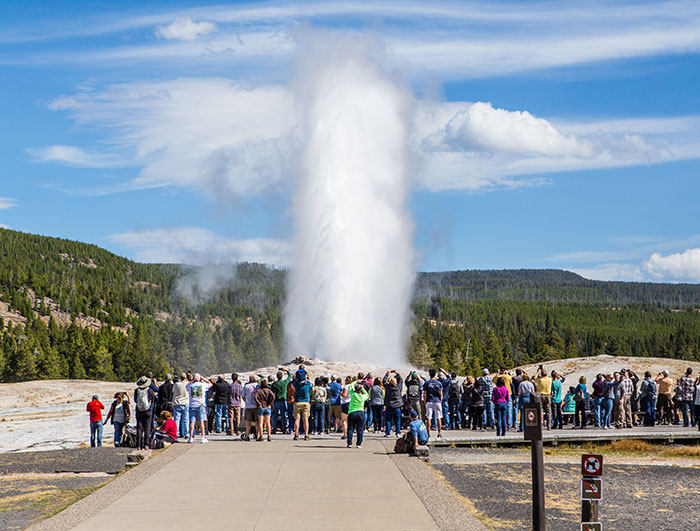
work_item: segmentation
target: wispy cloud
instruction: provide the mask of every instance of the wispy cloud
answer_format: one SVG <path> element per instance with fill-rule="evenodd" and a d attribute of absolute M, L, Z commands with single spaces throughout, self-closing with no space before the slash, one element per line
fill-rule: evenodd
<path fill-rule="evenodd" d="M 643 267 L 653 280 L 668 280 L 679 281 L 700 282 L 700 248 L 692 248 L 682 252 L 674 253 L 665 256 L 660 253 L 654 253 L 644 262 Z"/>
<path fill-rule="evenodd" d="M 215 262 L 222 263 L 229 263 L 245 261 L 263 263 L 279 266 L 287 266 L 289 259 L 290 244 L 285 240 L 264 238 L 234 239 L 223 237 L 208 229 L 192 227 L 157 227 L 110 235 L 107 239 L 133 254 L 135 260 L 150 263 L 184 263 L 196 265 L 202 265 Z"/>
<path fill-rule="evenodd" d="M 299 142 L 299 119 L 291 92 L 283 85 L 268 84 L 248 86 L 223 78 L 185 78 L 166 81 L 145 81 L 114 85 L 101 90 L 87 90 L 55 99 L 48 108 L 69 112 L 80 126 L 105 131 L 104 152 L 87 151 L 75 146 L 51 146 L 29 150 L 38 160 L 88 167 L 140 166 L 138 177 L 109 187 L 114 190 L 171 186 L 189 188 L 210 196 L 258 194 L 274 187 L 289 185 Z M 646 164 L 697 157 L 700 152 L 700 117 L 646 119 L 575 123 L 538 117 L 525 110 L 498 109 L 485 102 L 420 102 L 414 108 L 412 144 L 420 159 L 419 185 L 430 190 L 479 190 L 540 185 L 547 182 L 547 173 Z"/>
<path fill-rule="evenodd" d="M 8 209 L 16 206 L 17 204 L 17 200 L 12 198 L 4 197 L 0 197 L 0 210 Z"/>
<path fill-rule="evenodd" d="M 192 41 L 203 35 L 206 35 L 215 32 L 217 28 L 216 24 L 204 21 L 196 22 L 189 16 L 177 16 L 173 22 L 166 26 L 161 26 L 157 27 L 155 33 L 157 37 L 169 40 L 177 40 Z"/>
<path fill-rule="evenodd" d="M 584 6 L 538 2 L 485 3 L 467 2 L 420 3 L 416 2 L 322 2 L 242 4 L 235 6 L 205 6 L 161 12 L 146 16 L 112 15 L 108 20 L 92 16 L 81 23 L 73 21 L 70 27 L 47 27 L 37 32 L 35 27 L 0 33 L 0 41 L 20 43 L 24 40 L 60 39 L 75 36 L 88 37 L 102 33 L 133 32 L 148 28 L 171 41 L 156 43 L 141 39 L 140 44 L 104 46 L 102 42 L 81 49 L 61 48 L 38 52 L 33 48 L 6 55 L 0 60 L 6 63 L 39 62 L 101 62 L 106 60 L 153 61 L 199 61 L 228 52 L 230 61 L 238 61 L 247 57 L 290 57 L 294 52 L 293 34 L 300 23 L 348 28 L 359 31 L 380 31 L 398 65 L 422 77 L 427 70 L 449 78 L 471 78 L 621 59 L 669 54 L 697 53 L 700 49 L 700 5 L 687 0 L 664 2 L 588 3 Z M 269 69 L 269 59 L 256 62 L 260 72 Z"/>
<path fill-rule="evenodd" d="M 10 229 L 10 226 L 9 225 L 0 223 L 0 228 L 5 229 Z"/>

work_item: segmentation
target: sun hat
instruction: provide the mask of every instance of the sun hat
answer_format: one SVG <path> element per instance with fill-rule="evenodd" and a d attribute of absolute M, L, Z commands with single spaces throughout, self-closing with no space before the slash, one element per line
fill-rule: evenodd
<path fill-rule="evenodd" d="M 141 376 L 136 383 L 137 387 L 141 388 L 145 388 L 149 386 L 149 381 L 147 377 L 145 376 Z"/>

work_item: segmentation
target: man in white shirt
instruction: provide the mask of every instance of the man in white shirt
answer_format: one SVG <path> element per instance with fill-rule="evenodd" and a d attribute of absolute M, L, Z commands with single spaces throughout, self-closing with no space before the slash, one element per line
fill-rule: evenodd
<path fill-rule="evenodd" d="M 189 395 L 189 411 L 190 423 L 188 443 L 194 443 L 194 431 L 195 423 L 197 423 L 201 434 L 201 443 L 209 443 L 205 436 L 205 422 L 207 418 L 206 403 L 206 392 L 211 386 L 211 382 L 201 377 L 200 373 L 195 373 L 193 381 L 187 384 L 187 388 Z"/>

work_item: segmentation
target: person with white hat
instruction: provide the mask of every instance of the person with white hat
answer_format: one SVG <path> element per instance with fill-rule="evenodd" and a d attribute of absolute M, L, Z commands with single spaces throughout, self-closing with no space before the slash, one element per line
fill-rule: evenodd
<path fill-rule="evenodd" d="M 138 449 L 146 449 L 150 442 L 153 419 L 153 413 L 157 398 L 154 391 L 150 386 L 151 382 L 146 376 L 142 376 L 136 383 L 137 388 L 134 393 L 134 400 L 137 424 L 137 435 L 136 437 Z"/>

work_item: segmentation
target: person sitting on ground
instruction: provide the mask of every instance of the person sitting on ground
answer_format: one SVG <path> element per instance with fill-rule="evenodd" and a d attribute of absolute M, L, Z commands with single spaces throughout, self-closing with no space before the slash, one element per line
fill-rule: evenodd
<path fill-rule="evenodd" d="M 411 410 L 410 417 L 409 430 L 406 436 L 408 454 L 415 454 L 415 446 L 423 446 L 427 444 L 429 437 L 426 426 L 420 418 L 417 411 Z"/>
<path fill-rule="evenodd" d="M 90 402 L 87 403 L 86 410 L 89 414 L 90 420 L 90 431 L 91 435 L 90 437 L 91 447 L 102 447 L 102 434 L 103 428 L 102 411 L 105 407 L 99 400 L 98 395 L 94 394 Z"/>
<path fill-rule="evenodd" d="M 177 426 L 170 411 L 164 410 L 156 421 L 157 427 L 154 433 L 154 439 L 170 443 L 173 443 L 177 442 Z"/>
<path fill-rule="evenodd" d="M 110 421 L 114 427 L 114 446 L 119 448 L 122 444 L 124 429 L 130 418 L 129 400 L 125 400 L 123 393 L 117 392 L 114 396 L 114 400 L 111 405 L 108 413 L 105 422 Z"/>
<path fill-rule="evenodd" d="M 257 429 L 258 434 L 257 441 L 263 441 L 263 431 L 267 429 L 267 442 L 271 441 L 271 415 L 272 409 L 275 399 L 275 394 L 268 386 L 268 380 L 262 378 L 260 382 L 260 387 L 256 390 L 254 398 L 258 408 L 257 415 L 258 416 Z"/>

